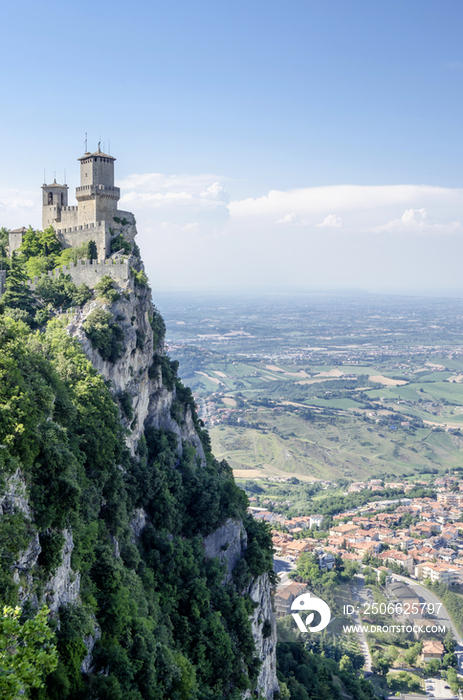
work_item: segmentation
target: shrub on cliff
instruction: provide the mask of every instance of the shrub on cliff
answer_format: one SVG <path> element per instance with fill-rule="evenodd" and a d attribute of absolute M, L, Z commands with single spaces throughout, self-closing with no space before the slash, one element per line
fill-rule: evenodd
<path fill-rule="evenodd" d="M 61 273 L 58 278 L 43 277 L 37 282 L 35 293 L 39 300 L 46 304 L 50 304 L 56 309 L 62 308 L 64 311 L 72 306 L 82 306 L 92 297 L 92 293 L 88 286 L 83 283 L 77 286 L 73 282 L 70 275 L 65 275 Z"/>
<path fill-rule="evenodd" d="M 101 309 L 97 308 L 88 315 L 82 326 L 93 347 L 98 350 L 102 358 L 107 361 L 114 363 L 122 354 L 123 344 L 123 330 L 116 324 L 111 322 L 112 314 Z"/>
<path fill-rule="evenodd" d="M 111 303 L 112 303 L 120 299 L 120 294 L 116 291 L 115 287 L 115 283 L 113 279 L 108 275 L 104 275 L 99 282 L 95 285 L 95 289 L 98 293 L 98 297 L 103 299 L 107 299 Z"/>

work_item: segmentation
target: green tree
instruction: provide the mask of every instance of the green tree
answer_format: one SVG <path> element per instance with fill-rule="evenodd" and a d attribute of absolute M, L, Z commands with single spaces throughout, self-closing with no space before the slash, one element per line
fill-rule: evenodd
<path fill-rule="evenodd" d="M 0 622 L 0 696 L 9 700 L 15 700 L 25 696 L 29 698 L 29 689 L 44 687 L 44 677 L 53 671 L 57 666 L 57 652 L 52 640 L 54 635 L 48 625 L 47 615 L 49 611 L 47 607 L 42 607 L 34 618 L 20 623 L 21 608 L 4 607 Z"/>
<path fill-rule="evenodd" d="M 447 679 L 451 688 L 455 695 L 459 690 L 461 686 L 461 684 L 458 678 L 456 670 L 454 668 L 450 668 L 447 672 Z"/>
<path fill-rule="evenodd" d="M 25 283 L 27 279 L 27 274 L 25 270 L 23 262 L 17 254 L 13 252 L 10 262 L 10 269 L 7 274 L 5 286 L 5 292 L 2 298 L 2 301 L 6 308 L 19 309 L 31 313 L 34 309 L 34 301 L 33 296 L 29 288 Z"/>
<path fill-rule="evenodd" d="M 446 634 L 443 641 L 444 645 L 445 648 L 448 653 L 454 653 L 456 644 L 456 642 L 453 635 L 451 631 L 449 630 Z"/>
<path fill-rule="evenodd" d="M 446 669 L 457 666 L 457 660 L 456 656 L 453 652 L 449 652 L 444 655 L 442 662 L 442 666 Z"/>
<path fill-rule="evenodd" d="M 343 655 L 340 660 L 339 665 L 339 670 L 351 674 L 354 672 L 354 667 L 351 660 L 349 656 L 345 655 Z"/>
<path fill-rule="evenodd" d="M 96 244 L 94 240 L 90 240 L 88 243 L 87 254 L 87 258 L 90 260 L 98 259 L 98 255 L 97 248 Z"/>
<path fill-rule="evenodd" d="M 404 662 L 410 666 L 414 666 L 416 664 L 417 658 L 422 648 L 422 644 L 418 642 L 414 644 L 404 652 Z"/>
<path fill-rule="evenodd" d="M 7 257 L 7 251 L 9 244 L 9 239 L 8 230 L 4 227 L 0 227 L 0 260 L 3 264 L 3 269 L 5 269 L 8 258 Z"/>
<path fill-rule="evenodd" d="M 433 659 L 429 661 L 428 661 L 425 666 L 425 670 L 424 668 L 426 674 L 432 676 L 438 673 L 439 670 L 441 665 L 439 660 L 437 659 Z"/>
<path fill-rule="evenodd" d="M 388 657 L 382 656 L 378 652 L 374 652 L 373 656 L 372 654 L 373 669 L 380 675 L 386 676 L 390 669 L 390 660 Z"/>

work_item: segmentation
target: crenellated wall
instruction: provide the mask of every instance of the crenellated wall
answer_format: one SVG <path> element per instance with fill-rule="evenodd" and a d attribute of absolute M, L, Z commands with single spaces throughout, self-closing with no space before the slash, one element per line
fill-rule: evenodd
<path fill-rule="evenodd" d="M 132 257 L 129 258 L 109 259 L 101 261 L 78 260 L 76 265 L 72 262 L 57 269 L 41 275 L 41 277 L 34 277 L 33 281 L 29 280 L 26 285 L 34 291 L 39 280 L 45 277 L 58 278 L 61 272 L 66 275 L 70 275 L 73 282 L 77 285 L 84 283 L 92 289 L 104 275 L 108 275 L 118 283 L 126 283 L 130 286 L 132 278 L 130 271 Z"/>
<path fill-rule="evenodd" d="M 102 260 L 110 254 L 110 247 L 111 237 L 110 224 L 106 221 L 100 221 L 95 224 L 94 223 L 79 225 L 66 226 L 56 229 L 56 236 L 64 248 L 77 247 L 92 240 L 96 243 L 98 254 L 98 258 Z"/>

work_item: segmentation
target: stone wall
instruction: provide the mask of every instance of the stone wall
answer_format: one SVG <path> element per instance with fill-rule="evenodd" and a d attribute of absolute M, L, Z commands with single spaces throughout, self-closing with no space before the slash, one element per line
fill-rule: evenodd
<path fill-rule="evenodd" d="M 70 275 L 73 282 L 77 285 L 84 283 L 92 289 L 104 275 L 108 275 L 118 283 L 127 282 L 131 282 L 130 269 L 130 265 L 132 258 L 124 259 L 120 258 L 115 260 L 111 259 L 99 261 L 78 260 L 77 265 L 72 262 L 57 269 L 41 275 L 41 278 L 48 276 L 58 278 L 61 270 L 64 275 Z M 40 278 L 35 277 L 33 281 L 28 280 L 27 284 L 31 290 L 35 290 L 36 285 Z"/>
<path fill-rule="evenodd" d="M 78 206 L 69 206 L 67 207 L 62 207 L 60 214 L 60 229 L 72 227 L 75 227 L 79 225 L 78 214 Z"/>
<path fill-rule="evenodd" d="M 63 227 L 56 230 L 56 236 L 64 248 L 77 247 L 92 240 L 96 243 L 98 253 L 98 257 L 101 261 L 110 254 L 110 247 L 111 235 L 109 222 L 104 221 L 100 221 L 95 224 L 87 224 L 69 227 Z"/>

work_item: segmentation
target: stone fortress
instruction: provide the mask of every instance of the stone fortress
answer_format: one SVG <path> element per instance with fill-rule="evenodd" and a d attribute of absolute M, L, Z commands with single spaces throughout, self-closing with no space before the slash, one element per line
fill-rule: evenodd
<path fill-rule="evenodd" d="M 63 248 L 77 247 L 94 240 L 97 250 L 98 260 L 81 260 L 61 267 L 63 274 L 70 274 L 73 281 L 77 284 L 84 282 L 92 288 L 103 275 L 108 274 L 116 280 L 128 279 L 129 273 L 129 260 L 117 252 L 111 254 L 111 242 L 121 233 L 125 241 L 131 243 L 137 233 L 133 213 L 117 210 L 117 204 L 120 198 L 120 189 L 114 185 L 114 166 L 115 158 L 102 152 L 98 149 L 95 153 L 86 152 L 80 159 L 80 185 L 76 189 L 77 206 L 68 206 L 68 185 L 55 182 L 42 185 L 42 230 L 52 226 Z M 27 229 L 23 227 L 9 232 L 9 255 L 20 248 L 24 234 Z M 60 275 L 60 269 L 46 273 L 51 277 Z M 34 289 L 38 278 L 29 281 L 29 287 Z M 3 289 L 5 279 L 0 279 L 0 297 Z"/>

